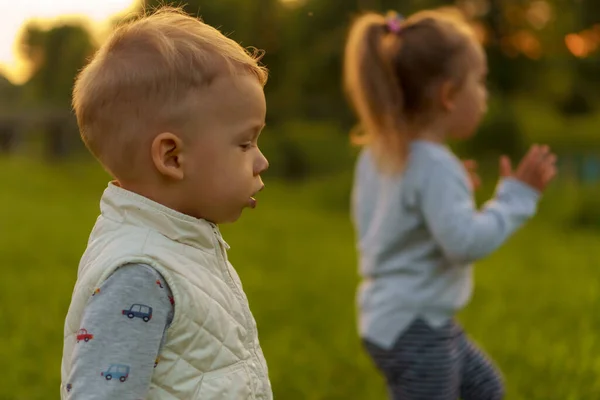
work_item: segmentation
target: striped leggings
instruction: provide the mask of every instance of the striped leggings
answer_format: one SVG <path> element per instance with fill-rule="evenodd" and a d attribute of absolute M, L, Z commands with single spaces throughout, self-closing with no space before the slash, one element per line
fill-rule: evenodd
<path fill-rule="evenodd" d="M 421 319 L 416 319 L 398 339 L 391 349 L 385 350 L 368 341 L 363 341 L 365 348 L 377 367 L 383 374 L 387 382 L 390 398 L 394 400 L 456 400 L 460 398 L 464 400 L 501 400 L 504 396 L 504 385 L 500 374 L 489 359 L 468 338 L 462 329 L 455 321 L 451 321 L 442 327 L 433 329 Z"/>

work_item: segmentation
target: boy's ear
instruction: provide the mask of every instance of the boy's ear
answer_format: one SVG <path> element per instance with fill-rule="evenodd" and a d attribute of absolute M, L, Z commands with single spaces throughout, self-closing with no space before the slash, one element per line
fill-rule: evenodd
<path fill-rule="evenodd" d="M 183 159 L 183 141 L 176 135 L 169 132 L 163 132 L 156 136 L 152 142 L 151 147 L 151 157 L 154 165 L 158 172 L 164 177 L 168 179 L 179 180 L 183 179 L 184 175 L 182 163 Z"/>
<path fill-rule="evenodd" d="M 449 112 L 453 110 L 455 106 L 454 101 L 457 90 L 456 86 L 451 80 L 447 80 L 440 84 L 438 88 L 438 95 L 439 103 L 443 111 Z"/>

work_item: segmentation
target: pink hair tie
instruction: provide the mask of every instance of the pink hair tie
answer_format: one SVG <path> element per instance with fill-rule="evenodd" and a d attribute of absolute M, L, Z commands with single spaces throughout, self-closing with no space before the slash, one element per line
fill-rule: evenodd
<path fill-rule="evenodd" d="M 401 23 L 404 19 L 401 15 L 394 11 L 390 11 L 387 13 L 386 20 L 386 25 L 388 30 L 393 33 L 397 34 L 401 32 L 402 28 Z"/>

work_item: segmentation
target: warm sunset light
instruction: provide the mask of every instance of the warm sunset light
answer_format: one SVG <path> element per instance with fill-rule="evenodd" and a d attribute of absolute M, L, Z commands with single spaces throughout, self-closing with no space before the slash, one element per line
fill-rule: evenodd
<path fill-rule="evenodd" d="M 24 81 L 27 77 L 27 67 L 19 57 L 18 50 L 18 41 L 21 30 L 26 22 L 33 20 L 43 25 L 58 22 L 62 20 L 83 19 L 95 33 L 99 32 L 107 21 L 112 17 L 133 8 L 137 0 L 23 0 L 11 2 L 0 1 L 0 71 L 13 81 L 19 83 Z"/>
<path fill-rule="evenodd" d="M 565 38 L 565 43 L 567 47 L 572 54 L 577 57 L 585 57 L 589 52 L 586 42 L 583 37 L 577 34 L 568 34 Z"/>

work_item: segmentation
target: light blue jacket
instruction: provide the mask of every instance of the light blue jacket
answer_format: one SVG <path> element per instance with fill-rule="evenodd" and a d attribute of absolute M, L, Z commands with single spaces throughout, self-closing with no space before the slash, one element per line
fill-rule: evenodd
<path fill-rule="evenodd" d="M 528 219 L 535 214 L 539 193 L 531 187 L 513 178 L 504 178 L 499 183 L 495 197 L 481 210 L 476 209 L 468 175 L 459 159 L 444 145 L 423 141 L 413 141 L 405 172 L 394 177 L 382 176 L 378 171 L 368 147 L 363 150 L 357 161 L 352 199 L 352 215 L 357 234 L 359 269 L 362 279 L 358 292 L 359 332 L 361 336 L 384 348 L 390 348 L 396 339 L 415 318 L 420 316 L 433 326 L 440 326 L 469 302 L 472 290 L 472 262 L 486 256 L 495 250 Z"/>

